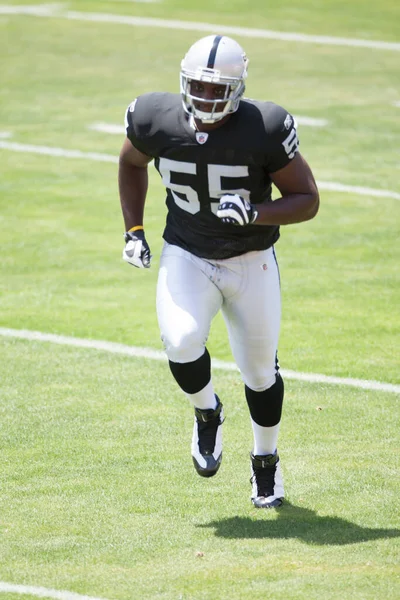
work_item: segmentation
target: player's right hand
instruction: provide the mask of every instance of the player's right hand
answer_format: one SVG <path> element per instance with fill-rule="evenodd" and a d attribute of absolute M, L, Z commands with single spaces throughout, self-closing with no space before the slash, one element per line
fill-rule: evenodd
<path fill-rule="evenodd" d="M 145 238 L 144 230 L 140 229 L 139 230 L 126 232 L 124 236 L 126 244 L 122 254 L 123 260 L 138 268 L 149 268 L 151 265 L 151 257 L 150 248 Z"/>

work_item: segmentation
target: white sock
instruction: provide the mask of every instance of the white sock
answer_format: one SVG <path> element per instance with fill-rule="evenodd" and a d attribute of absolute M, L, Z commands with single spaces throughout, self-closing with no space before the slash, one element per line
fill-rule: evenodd
<path fill-rule="evenodd" d="M 203 389 L 198 392 L 194 394 L 190 394 L 186 393 L 185 394 L 194 407 L 203 410 L 212 409 L 214 410 L 217 406 L 217 401 L 214 392 L 213 386 L 211 380 Z"/>
<path fill-rule="evenodd" d="M 277 444 L 279 431 L 280 423 L 274 426 L 270 427 L 263 427 L 254 422 L 251 418 L 252 429 L 253 427 L 254 444 L 253 455 L 263 455 L 274 454 L 277 448 Z"/>

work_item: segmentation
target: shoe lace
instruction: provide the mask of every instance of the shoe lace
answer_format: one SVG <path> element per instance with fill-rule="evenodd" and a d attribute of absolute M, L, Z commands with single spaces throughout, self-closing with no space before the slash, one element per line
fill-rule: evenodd
<path fill-rule="evenodd" d="M 253 467 L 254 473 L 250 480 L 252 484 L 256 481 L 258 496 L 268 497 L 274 495 L 275 475 L 276 467 L 274 464 L 273 466 L 263 467 L 257 468 Z"/>

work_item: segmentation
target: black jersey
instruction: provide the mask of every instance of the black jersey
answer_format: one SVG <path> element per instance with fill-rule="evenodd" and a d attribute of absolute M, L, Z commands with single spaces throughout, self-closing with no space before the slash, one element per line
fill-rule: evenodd
<path fill-rule="evenodd" d="M 298 144 L 295 120 L 285 109 L 271 102 L 261 102 L 245 99 L 240 102 L 238 110 L 232 114 L 224 125 L 210 132 L 198 132 L 190 124 L 188 117 L 183 108 L 180 95 L 168 93 L 150 93 L 138 97 L 128 108 L 126 115 L 126 125 L 127 137 L 138 150 L 155 159 L 155 165 L 166 188 L 168 213 L 163 237 L 167 242 L 181 247 L 200 257 L 212 259 L 224 259 L 251 251 L 265 249 L 273 245 L 279 237 L 279 226 L 251 225 L 244 227 L 223 223 L 216 215 L 220 197 L 225 194 L 239 194 L 254 204 L 271 200 L 271 180 L 269 174 L 282 168 L 296 155 Z"/>

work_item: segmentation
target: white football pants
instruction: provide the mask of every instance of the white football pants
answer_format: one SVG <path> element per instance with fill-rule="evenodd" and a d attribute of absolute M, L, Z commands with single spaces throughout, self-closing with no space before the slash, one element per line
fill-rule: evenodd
<path fill-rule="evenodd" d="M 263 251 L 254 251 L 237 257 L 221 260 L 202 259 L 176 246 L 165 243 L 161 256 L 157 288 L 157 315 L 162 338 L 168 359 L 174 362 L 183 363 L 195 361 L 203 355 L 212 320 L 221 308 L 227 328 L 232 353 L 246 385 L 256 391 L 263 391 L 275 383 L 277 349 L 281 317 L 279 271 L 273 247 Z"/>

